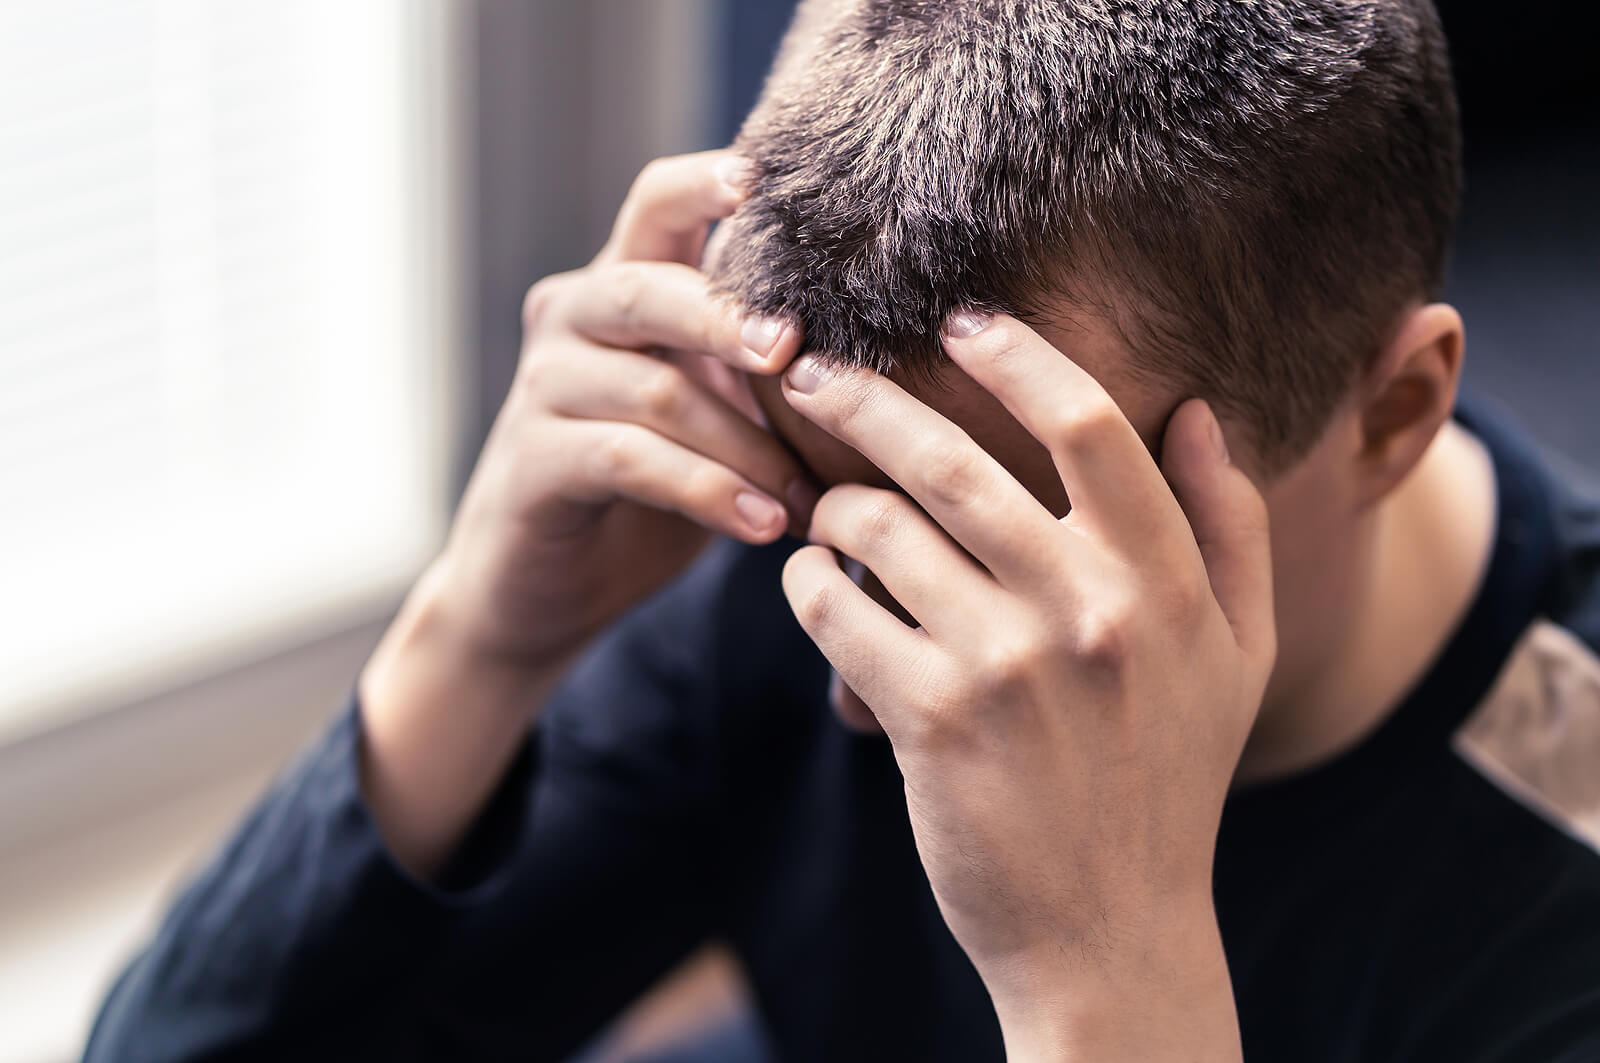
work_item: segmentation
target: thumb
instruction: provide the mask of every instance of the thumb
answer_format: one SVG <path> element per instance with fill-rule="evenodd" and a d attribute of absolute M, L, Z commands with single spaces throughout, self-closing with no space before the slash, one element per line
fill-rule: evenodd
<path fill-rule="evenodd" d="M 1206 568 L 1213 593 L 1233 629 L 1237 643 L 1247 653 L 1270 661 L 1275 652 L 1271 555 L 1268 516 L 1264 500 L 1250 479 L 1228 459 L 1226 443 L 1213 411 L 1203 399 L 1190 399 L 1178 407 L 1167 425 L 1162 448 L 1162 470 L 1187 517 Z"/>

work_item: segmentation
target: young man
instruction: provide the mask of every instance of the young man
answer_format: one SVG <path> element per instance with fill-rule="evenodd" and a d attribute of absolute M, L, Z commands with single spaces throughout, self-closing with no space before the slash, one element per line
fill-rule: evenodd
<path fill-rule="evenodd" d="M 813 1060 L 1188 1059 L 1574 1061 L 1600 1058 L 1600 510 L 1553 477 L 1514 434 L 1478 412 L 1451 420 L 1464 345 L 1459 317 L 1433 301 L 1457 195 L 1456 113 L 1438 21 L 1426 0 L 1267 0 L 1257 3 L 821 0 L 804 7 L 738 151 L 663 161 L 641 175 L 597 261 L 530 292 L 523 362 L 443 550 L 363 672 L 352 707 L 251 815 L 109 995 L 88 1058 L 560 1059 L 699 942 L 720 936 L 741 956 L 780 1058 Z M 726 218 L 704 273 L 708 224 Z"/>

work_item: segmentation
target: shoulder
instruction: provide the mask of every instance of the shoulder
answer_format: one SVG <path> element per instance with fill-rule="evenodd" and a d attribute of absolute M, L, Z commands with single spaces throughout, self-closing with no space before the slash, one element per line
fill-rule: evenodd
<path fill-rule="evenodd" d="M 1501 412 L 1472 408 L 1468 421 L 1495 454 L 1501 519 L 1499 551 L 1514 551 L 1536 559 L 1520 569 L 1537 589 L 1525 599 L 1532 608 L 1513 623 L 1522 625 L 1489 687 L 1452 735 L 1452 750 L 1503 798 L 1531 813 L 1575 843 L 1574 856 L 1600 869 L 1600 642 L 1600 474 L 1542 448 Z"/>
<path fill-rule="evenodd" d="M 1552 619 L 1574 633 L 1592 649 L 1600 649 L 1600 471 L 1579 464 L 1559 454 L 1546 454 L 1541 457 L 1548 472 L 1551 517 L 1559 556 L 1558 572 L 1548 606 Z"/>
<path fill-rule="evenodd" d="M 1600 658 L 1592 641 L 1552 619 L 1538 619 L 1528 628 L 1507 661 L 1490 692 L 1453 736 L 1455 752 L 1509 799 L 1548 822 L 1600 861 Z"/>
<path fill-rule="evenodd" d="M 1491 659 L 1471 704 L 1452 717 L 1439 775 L 1419 764 L 1414 793 L 1426 794 L 1424 832 L 1400 862 L 1407 879 L 1404 940 L 1411 958 L 1404 964 L 1420 994 L 1396 1021 L 1411 1058 L 1550 1061 L 1583 1058 L 1600 1044 L 1600 476 L 1541 450 L 1508 417 L 1479 407 L 1464 418 L 1495 455 L 1500 505 L 1498 587 L 1487 590 L 1494 614 L 1485 627 L 1503 633 L 1477 646 Z"/>
<path fill-rule="evenodd" d="M 1445 1058 L 1498 1063 L 1548 1063 L 1600 1059 L 1600 659 L 1591 640 L 1546 616 L 1528 626 L 1489 693 L 1452 736 L 1449 781 L 1439 792 L 1444 804 L 1434 840 L 1418 842 L 1417 881 L 1431 886 L 1412 909 L 1420 970 L 1433 972 L 1426 1005 L 1406 1022 L 1416 1039 L 1407 1058 Z"/>
<path fill-rule="evenodd" d="M 1543 500 L 1539 523 L 1549 528 L 1550 558 L 1538 615 L 1525 628 L 1505 660 L 1492 686 L 1452 737 L 1455 751 L 1508 797 L 1538 815 L 1600 859 L 1600 476 L 1559 456 L 1541 452 L 1529 473 L 1543 479 L 1543 490 L 1529 496 Z"/>
<path fill-rule="evenodd" d="M 1451 811 L 1444 833 L 1460 851 L 1476 854 L 1454 866 L 1472 873 L 1459 886 L 1458 911 L 1477 914 L 1455 928 L 1478 938 L 1478 944 L 1442 985 L 1439 1011 L 1426 1026 L 1429 1044 L 1455 1058 L 1494 1060 L 1570 1060 L 1600 1058 L 1600 476 L 1559 457 L 1541 453 L 1523 469 L 1539 479 L 1543 512 L 1522 525 L 1548 529 L 1550 562 L 1538 614 L 1521 632 L 1489 689 L 1451 736 L 1456 783 L 1449 788 Z"/>

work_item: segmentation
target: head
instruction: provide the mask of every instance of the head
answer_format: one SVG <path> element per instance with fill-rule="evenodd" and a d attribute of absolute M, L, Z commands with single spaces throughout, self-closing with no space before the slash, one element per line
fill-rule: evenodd
<path fill-rule="evenodd" d="M 1068 506 L 1045 454 L 1000 407 L 946 361 L 937 338 L 946 314 L 965 305 L 1016 313 L 1101 381 L 1154 450 L 1170 412 L 1187 397 L 1205 397 L 1219 415 L 1236 459 L 1266 492 L 1274 528 L 1282 647 L 1316 638 L 1310 616 L 1326 609 L 1360 546 L 1359 528 L 1420 459 L 1453 405 L 1462 341 L 1459 317 L 1435 302 L 1458 198 L 1460 137 L 1445 45 L 1431 0 L 810 0 L 802 5 L 765 90 L 736 143 L 758 166 L 754 195 L 722 228 L 709 267 L 719 286 L 751 308 L 798 319 L 809 351 L 892 375 L 965 428 L 1058 513 Z M 825 482 L 882 480 L 870 466 L 788 410 L 773 380 L 752 381 L 768 420 Z"/>

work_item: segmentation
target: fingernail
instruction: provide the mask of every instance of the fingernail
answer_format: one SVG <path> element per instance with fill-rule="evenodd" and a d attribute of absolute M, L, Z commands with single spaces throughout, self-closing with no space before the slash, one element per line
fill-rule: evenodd
<path fill-rule="evenodd" d="M 1215 413 L 1208 405 L 1208 412 L 1210 416 L 1210 427 L 1209 431 L 1214 452 L 1222 462 L 1227 463 L 1231 461 L 1225 437 Z"/>
<path fill-rule="evenodd" d="M 993 315 L 968 309 L 952 312 L 946 319 L 944 329 L 946 335 L 952 338 L 968 338 L 986 329 L 993 320 Z"/>
<path fill-rule="evenodd" d="M 831 371 L 826 367 L 813 355 L 804 355 L 795 361 L 786 374 L 791 389 L 802 394 L 812 394 L 831 376 Z"/>
<path fill-rule="evenodd" d="M 719 161 L 713 169 L 720 181 L 741 198 L 748 196 L 757 176 L 755 165 L 752 160 L 742 156 L 730 156 Z"/>
<path fill-rule="evenodd" d="M 805 480 L 796 479 L 787 486 L 785 496 L 790 514 L 797 523 L 804 527 L 808 527 L 819 498 L 818 490 Z"/>
<path fill-rule="evenodd" d="M 771 355 L 787 326 L 786 322 L 781 319 L 756 315 L 752 315 L 745 318 L 740 331 L 741 340 L 747 348 L 761 359 L 765 359 Z"/>
<path fill-rule="evenodd" d="M 749 491 L 739 491 L 735 497 L 735 507 L 740 516 L 751 529 L 757 532 L 768 532 L 773 526 L 785 520 L 785 513 L 782 506 L 774 500 L 763 495 Z"/>

